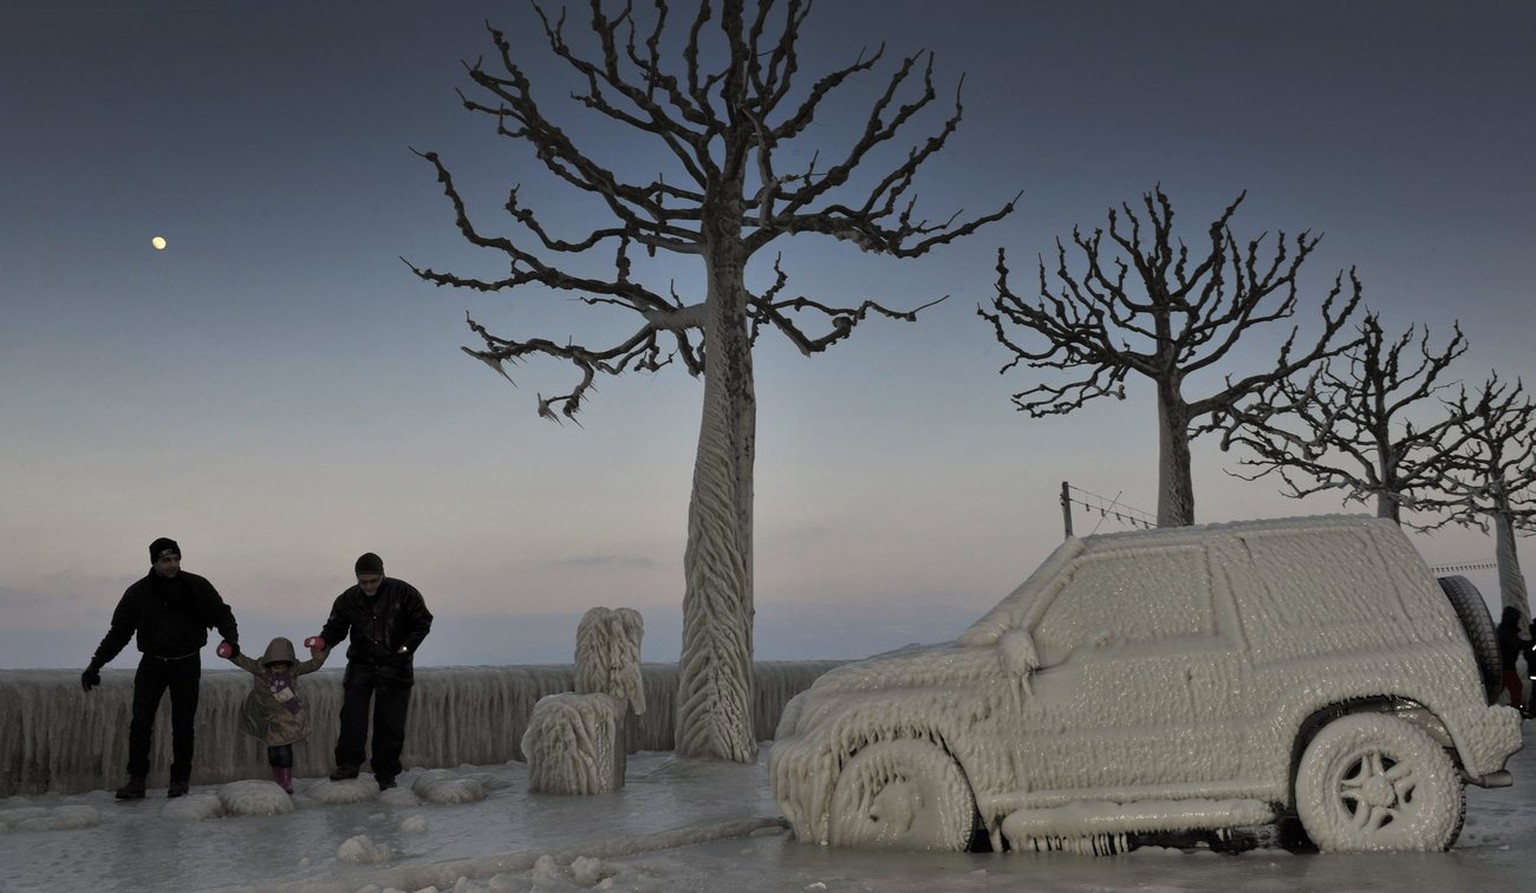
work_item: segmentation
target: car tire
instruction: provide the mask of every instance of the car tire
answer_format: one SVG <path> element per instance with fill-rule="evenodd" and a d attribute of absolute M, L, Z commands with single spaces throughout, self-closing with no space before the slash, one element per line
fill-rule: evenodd
<path fill-rule="evenodd" d="M 967 782 L 956 761 L 941 748 L 924 741 L 902 740 L 873 743 L 854 754 L 844 765 L 834 786 L 829 814 L 829 841 L 832 845 L 898 849 L 964 851 L 970 843 L 976 822 L 975 804 Z"/>
<path fill-rule="evenodd" d="M 1452 605 L 1473 650 L 1484 686 L 1488 705 L 1496 704 L 1502 691 L 1502 675 L 1497 633 L 1486 602 L 1474 584 L 1465 576 L 1453 575 L 1438 578 L 1439 585 Z"/>
<path fill-rule="evenodd" d="M 1387 714 L 1355 714 L 1337 720 L 1324 727 L 1306 747 L 1298 768 L 1295 787 L 1297 813 L 1305 831 L 1320 851 L 1338 853 L 1380 851 L 1442 851 L 1452 847 L 1460 832 L 1466 811 L 1463 779 L 1446 750 L 1422 729 Z"/>

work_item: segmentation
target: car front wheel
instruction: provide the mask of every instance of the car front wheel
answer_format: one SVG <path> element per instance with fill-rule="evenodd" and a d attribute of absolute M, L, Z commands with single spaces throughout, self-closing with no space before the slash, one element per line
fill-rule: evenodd
<path fill-rule="evenodd" d="M 829 817 L 829 840 L 834 845 L 916 850 L 966 850 L 975 824 L 975 806 L 969 787 L 955 759 L 938 747 L 925 741 L 901 740 L 873 743 L 850 757 L 835 782 Z"/>
<path fill-rule="evenodd" d="M 1465 806 L 1463 781 L 1445 749 L 1420 728 L 1386 714 L 1359 714 L 1342 717 L 1323 728 L 1306 748 L 1298 768 L 1295 790 L 1297 813 L 1308 835 L 1322 852 L 1403 851 L 1445 851 L 1455 842 L 1463 823 Z"/>

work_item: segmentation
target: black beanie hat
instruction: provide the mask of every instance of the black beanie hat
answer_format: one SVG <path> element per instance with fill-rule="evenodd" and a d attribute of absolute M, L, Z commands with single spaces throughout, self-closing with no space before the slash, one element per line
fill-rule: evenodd
<path fill-rule="evenodd" d="M 383 574 L 384 570 L 382 560 L 376 553 L 368 552 L 360 556 L 355 563 L 355 574 Z"/>
<path fill-rule="evenodd" d="M 174 554 L 178 559 L 182 556 L 178 544 L 171 538 L 161 537 L 154 540 L 149 546 L 149 552 L 152 564 L 156 562 L 166 554 Z"/>

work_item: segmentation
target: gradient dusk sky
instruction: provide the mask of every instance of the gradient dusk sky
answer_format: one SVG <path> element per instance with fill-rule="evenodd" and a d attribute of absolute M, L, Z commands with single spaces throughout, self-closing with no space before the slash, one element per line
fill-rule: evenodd
<path fill-rule="evenodd" d="M 227 0 L 0 0 L 0 667 L 84 666 L 125 586 L 147 570 L 147 543 L 163 534 L 180 540 L 186 569 L 208 576 L 235 609 L 248 643 L 315 633 L 361 551 L 379 551 L 389 572 L 418 586 L 439 619 L 419 658 L 434 665 L 569 661 L 578 615 L 594 605 L 637 607 L 647 619 L 646 660 L 677 657 L 684 526 L 702 387 L 679 368 L 601 381 L 575 426 L 536 418 L 535 399 L 570 387 L 571 368 L 541 361 L 514 370 L 515 388 L 464 354 L 466 310 L 496 331 L 582 340 L 596 320 L 561 296 L 440 291 L 416 279 L 400 259 L 466 273 L 492 265 L 460 239 L 430 167 L 409 150 L 439 151 L 491 230 L 511 185 L 569 237 L 589 218 L 485 118 L 463 111 L 453 90 L 471 88 L 460 62 L 494 54 L 483 22 L 505 29 L 543 97 L 595 151 L 644 157 L 653 147 L 569 109 L 569 74 L 555 64 L 525 2 Z M 846 87 L 840 109 L 865 109 L 900 55 L 933 49 L 941 98 L 963 80 L 964 123 L 918 183 L 920 211 L 984 213 L 1023 191 L 1015 215 L 921 261 L 895 261 L 812 236 L 781 244 L 792 290 L 839 304 L 870 298 L 902 309 L 950 295 L 913 324 L 873 320 L 833 351 L 807 359 L 773 333 L 759 341 L 756 596 L 759 658 L 854 657 L 907 643 L 949 639 L 1021 581 L 1061 538 L 1060 481 L 1151 511 L 1156 505 L 1156 417 L 1145 388 L 1070 416 L 1031 421 L 1007 399 L 1035 381 L 1026 370 L 997 375 L 1007 357 L 975 310 L 994 295 L 996 249 L 1007 247 L 1019 289 L 1056 238 L 1161 184 L 1191 239 L 1241 190 L 1249 194 L 1234 223 L 1239 238 L 1309 229 L 1327 235 L 1304 274 L 1303 323 L 1340 270 L 1354 266 L 1389 332 L 1425 324 L 1438 344 L 1458 319 L 1473 348 L 1456 370 L 1473 387 L 1492 371 L 1533 384 L 1530 261 L 1536 242 L 1536 4 L 1528 0 L 1203 2 L 819 0 L 803 39 L 802 83 L 884 41 L 888 62 Z M 1335 497 L 1296 502 L 1224 474 L 1233 458 L 1197 443 L 1197 519 L 1215 521 L 1344 509 Z M 1414 538 L 1431 562 L 1490 561 L 1492 541 L 1472 531 Z M 854 119 L 829 113 L 805 146 L 836 152 Z M 698 294 L 699 270 L 679 260 L 661 266 L 683 294 Z M 917 145 L 942 121 L 943 103 L 900 143 Z M 1229 371 L 1253 370 L 1268 358 L 1253 351 Z"/>

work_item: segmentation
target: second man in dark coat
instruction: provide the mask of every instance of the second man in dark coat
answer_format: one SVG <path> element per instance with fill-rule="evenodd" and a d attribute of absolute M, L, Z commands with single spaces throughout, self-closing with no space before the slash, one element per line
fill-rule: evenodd
<path fill-rule="evenodd" d="M 357 559 L 354 567 L 357 583 L 337 597 L 315 647 L 331 649 L 350 637 L 343 683 L 343 700 L 332 781 L 356 778 L 364 758 L 371 703 L 373 724 L 371 768 L 381 791 L 394 787 L 400 769 L 410 695 L 414 681 L 413 656 L 430 630 L 433 618 L 417 589 L 405 581 L 385 576 L 381 557 L 369 551 Z"/>

